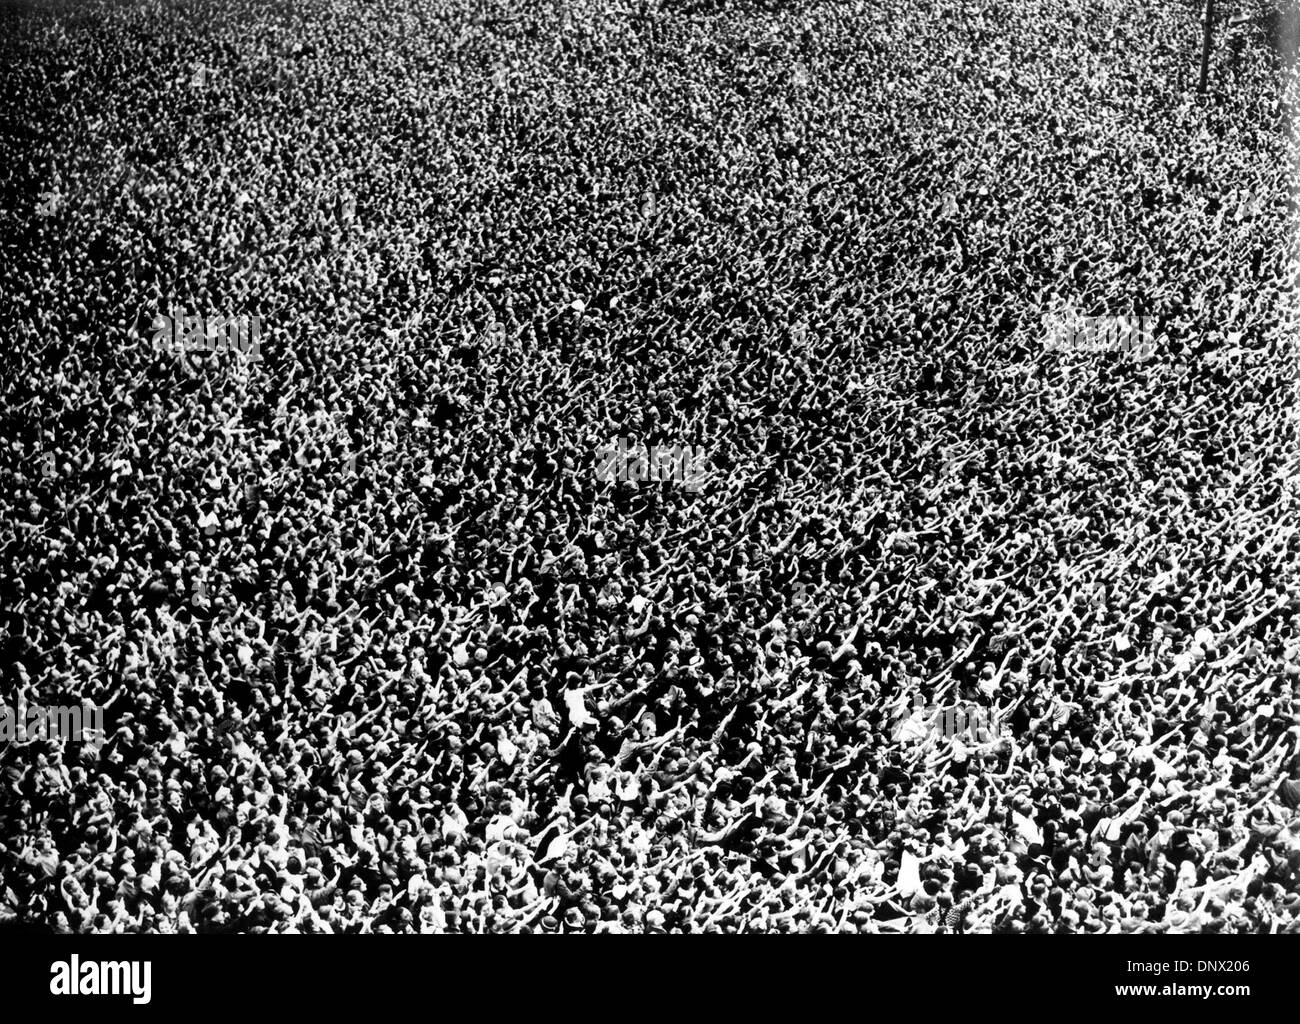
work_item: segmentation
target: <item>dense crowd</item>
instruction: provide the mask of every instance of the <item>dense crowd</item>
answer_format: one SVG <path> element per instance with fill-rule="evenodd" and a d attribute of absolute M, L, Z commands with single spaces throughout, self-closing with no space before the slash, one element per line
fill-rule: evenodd
<path fill-rule="evenodd" d="M 0 366 L 0 526 L 4 701 L 105 707 L 105 736 L 0 743 L 0 916 L 64 932 L 1077 932 L 1300 931 L 1300 618 L 1296 566 L 1291 102 L 1275 7 L 1226 3 L 1207 96 L 1195 95 L 1199 3 L 1105 0 L 849 0 L 845 2 L 326 0 L 92 2 L 0 6 Z M 1151 358 L 1044 347 L 1042 326 L 1062 312 L 1156 318 Z M 164 352 L 150 338 L 155 316 L 260 317 L 260 363 L 220 351 Z M 707 452 L 704 483 L 597 479 L 597 453 L 620 439 Z M 936 728 L 935 710 L 958 703 L 990 725 L 974 734 Z"/>

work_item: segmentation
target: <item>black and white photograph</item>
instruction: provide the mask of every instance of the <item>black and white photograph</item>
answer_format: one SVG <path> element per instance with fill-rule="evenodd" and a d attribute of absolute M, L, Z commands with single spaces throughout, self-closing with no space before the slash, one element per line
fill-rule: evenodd
<path fill-rule="evenodd" d="M 1300 588 L 1296 139 L 1300 5 L 1294 0 L 0 0 L 0 940 L 54 942 L 33 989 L 148 1003 L 148 964 L 119 971 L 95 952 L 120 935 L 1162 935 L 1235 936 L 1206 953 L 1146 942 L 1096 986 L 1118 1006 L 1187 995 L 1225 1013 L 1251 1002 L 1249 935 L 1300 935 Z M 222 946 L 236 959 L 264 956 L 243 938 Z M 1028 942 L 1030 958 L 1062 957 L 1060 944 Z"/>

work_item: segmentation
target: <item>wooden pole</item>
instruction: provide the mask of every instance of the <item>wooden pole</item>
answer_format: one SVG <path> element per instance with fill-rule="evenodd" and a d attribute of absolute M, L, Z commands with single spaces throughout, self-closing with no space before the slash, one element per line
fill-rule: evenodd
<path fill-rule="evenodd" d="M 1205 94 L 1207 84 L 1214 18 L 1214 0 L 1206 0 L 1204 23 L 1203 46 L 1201 60 L 1198 93 Z"/>

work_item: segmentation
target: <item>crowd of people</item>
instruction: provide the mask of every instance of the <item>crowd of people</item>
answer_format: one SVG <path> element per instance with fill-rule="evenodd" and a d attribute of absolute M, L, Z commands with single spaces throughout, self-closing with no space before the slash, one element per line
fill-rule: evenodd
<path fill-rule="evenodd" d="M 91 2 L 0 9 L 0 322 L 4 327 L 0 446 L 4 701 L 104 707 L 105 735 L 0 742 L 0 918 L 62 932 L 1300 932 L 1300 600 L 1296 596 L 1292 140 L 1295 82 L 1278 52 L 1290 6 L 1227 3 L 1206 96 L 1195 93 L 1199 4 L 1086 0 L 848 0 L 828 3 L 637 0 Z M 1150 358 L 1043 345 L 1043 323 L 1063 313 L 1151 317 L 1158 325 Z M 198 345 L 180 354 L 150 343 L 153 319 L 178 307 L 201 317 L 260 317 L 260 363 Z M 707 452 L 703 482 L 598 478 L 597 453 L 620 440 Z M 935 724 L 956 705 L 988 726 L 962 733 Z"/>

